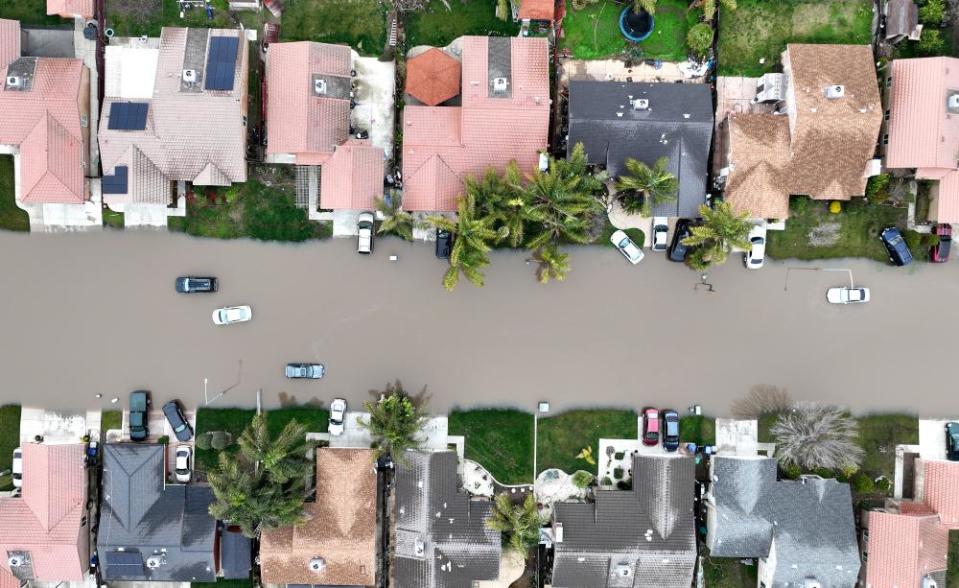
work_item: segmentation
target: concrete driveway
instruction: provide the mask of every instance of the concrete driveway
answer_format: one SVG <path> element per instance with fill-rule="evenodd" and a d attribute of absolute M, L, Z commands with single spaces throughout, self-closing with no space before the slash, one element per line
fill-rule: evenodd
<path fill-rule="evenodd" d="M 81 443 L 83 437 L 89 433 L 93 439 L 99 439 L 100 419 L 100 411 L 82 411 L 68 412 L 28 407 L 22 407 L 20 425 L 20 443 L 34 442 L 36 436 L 41 436 L 45 444 L 68 444 Z"/>

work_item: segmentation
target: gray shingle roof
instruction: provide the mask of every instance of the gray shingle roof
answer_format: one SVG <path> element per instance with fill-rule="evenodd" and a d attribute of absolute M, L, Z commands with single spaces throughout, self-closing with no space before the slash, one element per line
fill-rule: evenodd
<path fill-rule="evenodd" d="M 162 445 L 148 444 L 108 444 L 104 446 L 101 515 L 97 546 L 100 559 L 105 564 L 101 573 L 106 580 L 135 579 L 155 581 L 215 581 L 214 542 L 216 522 L 207 511 L 214 498 L 211 488 L 200 485 L 164 485 L 164 449 Z M 125 561 L 115 566 L 110 565 L 111 560 L 116 560 L 120 547 L 128 554 L 138 554 L 145 563 L 151 556 L 158 556 L 161 565 L 153 569 L 143 564 L 133 565 Z"/>
<path fill-rule="evenodd" d="M 396 535 L 394 577 L 397 588 L 470 588 L 475 580 L 490 580 L 498 577 L 501 552 L 500 533 L 488 529 L 485 524 L 492 507 L 492 502 L 471 500 L 459 487 L 456 453 L 450 452 L 405 452 L 406 463 L 398 463 L 395 485 L 395 511 Z"/>
<path fill-rule="evenodd" d="M 722 557 L 768 557 L 771 546 L 775 545 L 776 565 L 772 588 L 802 585 L 803 579 L 816 578 L 824 588 L 851 588 L 856 586 L 860 565 L 851 497 L 849 486 L 831 479 L 777 480 L 776 460 L 769 458 L 714 457 L 711 466 L 712 483 L 710 490 L 715 506 L 715 523 L 710 531 L 709 547 L 711 555 Z"/>
<path fill-rule="evenodd" d="M 713 111 L 710 90 L 707 84 L 645 83 L 628 83 L 593 81 L 571 81 L 569 85 L 569 150 L 579 141 L 584 144 L 590 163 L 606 165 L 612 178 L 624 173 L 626 158 L 633 158 L 651 165 L 663 155 L 669 159 L 669 171 L 679 179 L 679 195 L 676 201 L 654 206 L 654 214 L 664 216 L 696 217 L 698 208 L 705 200 L 708 158 L 713 128 Z M 648 110 L 635 110 L 631 104 L 630 99 L 648 99 Z"/>
<path fill-rule="evenodd" d="M 594 503 L 559 503 L 554 506 L 554 524 L 561 523 L 563 527 L 563 541 L 555 544 L 552 585 L 557 588 L 613 588 L 628 587 L 689 588 L 693 579 L 696 551 L 693 509 L 695 464 L 693 458 L 637 455 L 633 462 L 633 489 L 629 491 L 603 490 L 597 491 Z"/>
<path fill-rule="evenodd" d="M 229 579 L 244 579 L 250 576 L 252 553 L 252 541 L 237 530 L 232 532 L 228 527 L 223 529 L 221 536 L 220 561 L 224 578 Z"/>

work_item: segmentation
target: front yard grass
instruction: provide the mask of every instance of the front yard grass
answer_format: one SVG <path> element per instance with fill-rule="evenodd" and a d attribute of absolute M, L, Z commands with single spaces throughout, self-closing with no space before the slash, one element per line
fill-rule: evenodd
<path fill-rule="evenodd" d="M 461 435 L 465 437 L 465 457 L 483 465 L 497 481 L 503 484 L 521 484 L 533 482 L 533 414 L 513 409 L 478 409 L 469 411 L 455 410 L 450 413 L 448 419 L 448 430 L 450 435 Z"/>
<path fill-rule="evenodd" d="M 14 231 L 29 231 L 29 218 L 27 213 L 16 205 L 15 198 L 15 180 L 13 156 L 4 155 L 0 157 L 0 229 Z"/>
<path fill-rule="evenodd" d="M 873 3 L 868 0 L 740 0 L 735 10 L 723 10 L 719 20 L 718 49 L 719 75 L 736 75 L 757 76 L 776 69 L 780 64 L 780 55 L 787 43 L 823 43 L 868 44 L 871 40 L 872 10 Z"/>
<path fill-rule="evenodd" d="M 707 555 L 703 560 L 703 574 L 706 588 L 752 588 L 757 585 L 758 568 L 756 564 L 748 565 L 741 563 L 740 559 L 732 558 L 712 558 Z"/>
<path fill-rule="evenodd" d="M 0 18 L 20 21 L 22 25 L 39 25 L 43 26 L 60 25 L 70 25 L 72 29 L 72 21 L 67 21 L 55 15 L 49 17 L 46 13 L 46 0 L 0 0 Z"/>
<path fill-rule="evenodd" d="M 387 27 L 386 16 L 387 10 L 385 5 L 377 0 L 289 0 L 284 7 L 280 30 L 281 41 L 313 41 L 337 44 L 348 44 L 362 56 L 378 56 L 383 52 L 386 40 Z"/>
<path fill-rule="evenodd" d="M 790 216 L 787 220 L 785 231 L 768 231 L 768 253 L 771 258 L 780 259 L 793 258 L 807 260 L 852 257 L 870 258 L 879 261 L 888 261 L 888 254 L 878 238 L 882 229 L 889 226 L 905 227 L 906 210 L 885 205 L 871 204 L 861 197 L 844 203 L 842 213 L 835 215 L 828 213 L 828 201 L 817 201 L 802 197 L 795 197 L 790 204 Z"/>
<path fill-rule="evenodd" d="M 894 479 L 895 467 L 895 451 L 896 445 L 905 444 L 919 444 L 918 419 L 916 415 L 896 414 L 876 414 L 863 416 L 858 419 L 859 425 L 859 444 L 866 452 L 860 471 L 873 479 L 884 475 L 891 483 Z"/>
<path fill-rule="evenodd" d="M 624 5 L 608 0 L 601 0 L 594 4 L 589 4 L 582 10 L 577 10 L 567 1 L 567 13 L 563 22 L 564 36 L 560 41 L 560 48 L 569 49 L 575 59 L 601 59 L 621 54 L 630 46 L 619 30 L 619 17 Z M 659 0 L 656 7 L 654 30 L 648 39 L 638 44 L 644 58 L 653 58 L 668 61 L 681 61 L 687 58 L 686 36 L 690 27 L 698 21 L 698 10 L 687 10 L 688 4 L 685 0 Z"/>
<path fill-rule="evenodd" d="M 706 417 L 701 415 L 680 416 L 680 441 L 683 443 L 690 442 L 695 443 L 699 446 L 710 445 L 715 445 L 715 419 Z"/>
<path fill-rule="evenodd" d="M 449 10 L 441 0 L 429 0 L 425 9 L 409 13 L 406 17 L 406 30 L 407 48 L 422 45 L 441 47 L 445 46 L 460 36 L 466 35 L 515 36 L 518 32 L 519 26 L 511 20 L 505 22 L 497 18 L 495 14 L 496 3 L 488 0 L 453 0 L 448 3 Z"/>
<path fill-rule="evenodd" d="M 0 471 L 9 471 L 12 466 L 12 453 L 19 445 L 21 407 L 17 405 L 0 406 Z M 0 490 L 4 491 L 13 489 L 11 475 L 0 476 Z"/>
<path fill-rule="evenodd" d="M 110 430 L 120 430 L 122 427 L 122 411 L 118 410 L 101 411 L 101 427 L 100 425 L 101 436 L 100 441 L 102 445 L 106 440 L 106 432 Z"/>
<path fill-rule="evenodd" d="M 250 11 L 229 12 L 228 0 L 210 0 L 213 11 L 213 19 L 208 18 L 205 9 L 197 7 L 185 12 L 182 19 L 179 15 L 180 10 L 176 0 L 105 0 L 104 10 L 106 27 L 113 29 L 117 37 L 147 35 L 151 37 L 159 37 L 162 27 L 235 28 L 234 17 L 246 27 L 260 29 L 260 18 L 256 12 Z"/>
<path fill-rule="evenodd" d="M 598 460 L 599 447 L 598 442 L 600 438 L 615 439 L 638 439 L 637 414 L 631 410 L 605 409 L 572 410 L 556 416 L 539 419 L 538 426 L 537 450 L 538 456 L 537 462 L 538 473 L 550 468 L 558 468 L 570 474 L 581 469 L 596 473 L 596 466 L 575 457 L 586 447 L 592 447 L 594 459 Z"/>

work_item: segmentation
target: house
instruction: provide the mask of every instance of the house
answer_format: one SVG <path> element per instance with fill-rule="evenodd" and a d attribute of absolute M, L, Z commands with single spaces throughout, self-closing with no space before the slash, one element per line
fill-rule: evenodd
<path fill-rule="evenodd" d="M 918 7 L 912 0 L 887 0 L 884 7 L 885 27 L 885 40 L 890 43 L 897 43 L 905 39 L 916 41 L 920 39 L 923 25 L 919 24 Z"/>
<path fill-rule="evenodd" d="M 765 74 L 759 83 L 756 101 L 778 104 L 777 113 L 730 113 L 721 127 L 723 151 L 720 155 L 719 183 L 724 185 L 725 199 L 738 211 L 747 213 L 751 218 L 784 219 L 789 216 L 789 196 L 808 196 L 817 200 L 847 200 L 864 194 L 868 177 L 879 173 L 879 161 L 873 158 L 883 117 L 871 46 L 790 44 L 782 54 L 783 74 Z"/>
<path fill-rule="evenodd" d="M 215 497 L 209 486 L 197 484 L 166 484 L 166 445 L 121 443 L 103 445 L 102 498 L 97 546 L 101 577 L 108 581 L 212 582 L 216 580 L 217 570 L 215 551 L 217 522 L 207 512 Z"/>
<path fill-rule="evenodd" d="M 404 108 L 402 128 L 403 136 L 403 208 L 410 211 L 454 212 L 468 176 L 479 177 L 490 167 L 502 172 L 511 161 L 515 161 L 523 173 L 532 173 L 547 147 L 549 120 L 549 69 L 548 44 L 545 38 L 515 37 L 483 37 L 467 36 L 456 41 L 445 52 L 461 61 L 462 80 L 458 106 L 432 106 L 415 104 L 415 97 L 421 93 L 414 87 L 407 86 L 407 95 L 414 98 Z"/>
<path fill-rule="evenodd" d="M 353 52 L 348 46 L 310 42 L 270 43 L 267 52 L 267 115 L 268 127 L 267 162 L 286 163 L 301 166 L 321 166 L 312 173 L 308 199 L 312 201 L 311 210 L 371 210 L 375 199 L 382 197 L 385 171 L 385 155 L 383 149 L 372 145 L 368 139 L 351 138 L 351 112 Z"/>
<path fill-rule="evenodd" d="M 654 216 L 681 217 L 697 217 L 699 206 L 705 203 L 710 147 L 713 130 L 713 104 L 709 86 L 705 84 L 645 83 L 628 83 L 572 80 L 569 84 L 569 127 L 568 150 L 583 142 L 589 163 L 604 166 L 612 178 L 626 173 L 625 163 L 628 158 L 639 160 L 651 166 L 661 157 L 669 159 L 668 169 L 679 181 L 678 199 L 653 206 Z"/>
<path fill-rule="evenodd" d="M 515 0 L 514 5 L 518 2 L 518 7 L 516 10 L 516 19 L 527 22 L 541 22 L 552 23 L 555 17 L 555 0 Z"/>
<path fill-rule="evenodd" d="M 23 478 L 22 497 L 0 497 L 0 585 L 17 587 L 23 582 L 42 583 L 83 582 L 86 578 L 89 559 L 89 529 L 87 506 L 87 481 L 84 446 L 80 444 L 51 445 L 28 443 L 22 445 L 23 457 Z"/>
<path fill-rule="evenodd" d="M 89 174 L 90 71 L 79 59 L 39 57 L 21 57 L 21 32 L 19 21 L 0 19 L 0 66 L 4 71 L 0 95 L 0 154 L 14 155 L 16 203 L 25 209 L 33 205 L 81 205 L 91 199 Z"/>
<path fill-rule="evenodd" d="M 457 454 L 450 451 L 429 452 L 407 451 L 397 463 L 395 482 L 395 540 L 393 573 L 396 588 L 471 588 L 476 581 L 497 579 L 501 554 L 501 534 L 485 526 L 493 505 L 488 499 L 474 500 L 461 488 L 457 470 Z"/>
<path fill-rule="evenodd" d="M 959 170 L 956 162 L 959 148 L 959 59 L 950 57 L 924 58 L 892 61 L 890 75 L 886 82 L 888 95 L 887 128 L 883 138 L 885 146 L 885 167 L 894 170 L 915 170 L 915 178 L 934 182 L 929 211 L 930 220 L 945 223 L 959 222 Z"/>
<path fill-rule="evenodd" d="M 817 585 L 830 588 L 854 588 L 857 584 L 860 564 L 849 484 L 807 475 L 798 480 L 777 480 L 777 462 L 774 458 L 716 456 L 712 459 L 710 467 L 711 484 L 705 500 L 708 530 L 706 543 L 711 557 L 758 558 L 758 586 L 770 588 Z"/>
<path fill-rule="evenodd" d="M 69 18 L 92 19 L 94 16 L 94 0 L 46 0 L 46 15 L 57 15 L 63 18 Z"/>
<path fill-rule="evenodd" d="M 860 538 L 864 563 L 861 586 L 868 588 L 884 588 L 945 586 L 948 551 L 948 537 L 950 530 L 959 530 L 959 463 L 940 460 L 917 459 L 915 463 L 914 500 L 888 499 L 883 507 L 864 511 L 862 518 L 863 531 Z"/>
<path fill-rule="evenodd" d="M 164 28 L 159 39 L 131 39 L 125 44 L 107 46 L 105 53 L 105 93 L 98 135 L 103 171 L 103 200 L 111 209 L 122 212 L 127 205 L 149 206 L 161 211 L 185 206 L 186 185 L 227 187 L 246 180 L 248 46 L 241 30 Z"/>
<path fill-rule="evenodd" d="M 637 455 L 633 458 L 633 486 L 631 490 L 596 490 L 594 503 L 561 502 L 554 504 L 553 520 L 554 556 L 552 584 L 555 588 L 576 588 L 586 586 L 593 588 L 636 587 L 687 588 L 692 585 L 697 555 L 694 514 L 695 468 L 694 460 L 689 457 Z"/>
<path fill-rule="evenodd" d="M 263 533 L 260 546 L 261 575 L 263 582 L 271 584 L 339 586 L 376 586 L 377 550 L 377 478 L 371 465 L 375 462 L 374 451 L 367 449 L 321 448 L 316 451 L 316 500 L 306 504 L 304 509 L 308 518 L 304 523 Z"/>

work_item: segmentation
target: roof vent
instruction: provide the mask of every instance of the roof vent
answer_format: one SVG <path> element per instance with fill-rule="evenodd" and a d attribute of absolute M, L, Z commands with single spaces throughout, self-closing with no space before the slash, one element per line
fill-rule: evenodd
<path fill-rule="evenodd" d="M 637 99 L 631 100 L 633 110 L 648 110 L 649 106 L 649 100 L 644 98 Z"/>
<path fill-rule="evenodd" d="M 416 539 L 414 542 L 414 552 L 415 556 L 419 557 L 423 557 L 425 554 L 425 542 L 421 539 Z"/>
<path fill-rule="evenodd" d="M 844 97 L 844 86 L 840 85 L 835 85 L 833 86 L 827 86 L 825 90 L 825 94 L 828 99 L 838 99 Z"/>
<path fill-rule="evenodd" d="M 146 559 L 146 567 L 149 569 L 158 569 L 164 562 L 162 556 L 151 556 Z"/>
<path fill-rule="evenodd" d="M 504 77 L 498 77 L 493 80 L 493 90 L 495 94 L 503 94 L 507 92 L 508 88 L 508 79 Z"/>
<path fill-rule="evenodd" d="M 21 87 L 22 81 L 19 76 L 7 76 L 6 80 L 6 84 L 7 88 L 12 88 L 16 89 Z"/>
<path fill-rule="evenodd" d="M 194 69 L 184 69 L 182 73 L 182 79 L 184 83 L 191 84 L 196 83 L 197 79 L 197 71 Z"/>
<path fill-rule="evenodd" d="M 947 105 L 948 109 L 953 110 L 959 110 L 959 94 L 952 94 L 948 96 Z"/>
<path fill-rule="evenodd" d="M 326 568 L 326 564 L 325 560 L 321 557 L 313 557 L 309 562 L 309 570 L 316 573 L 323 572 Z"/>
<path fill-rule="evenodd" d="M 628 578 L 632 576 L 632 569 L 628 562 L 621 562 L 616 565 L 615 571 L 615 576 L 623 578 Z"/>
<path fill-rule="evenodd" d="M 322 79 L 315 79 L 314 82 L 314 93 L 318 95 L 327 95 L 327 82 Z"/>
<path fill-rule="evenodd" d="M 938 584 L 935 579 L 931 578 L 927 576 L 927 577 L 923 578 L 922 584 L 922 588 L 938 588 Z"/>
<path fill-rule="evenodd" d="M 13 568 L 28 565 L 29 563 L 28 558 L 21 554 L 12 554 L 8 559 L 8 567 Z"/>

